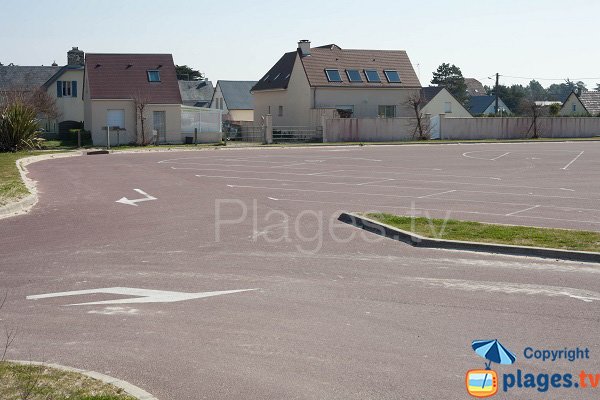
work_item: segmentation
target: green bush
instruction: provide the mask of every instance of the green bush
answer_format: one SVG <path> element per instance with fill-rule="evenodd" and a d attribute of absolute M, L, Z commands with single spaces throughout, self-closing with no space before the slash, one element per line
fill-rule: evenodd
<path fill-rule="evenodd" d="M 37 147 L 37 140 L 40 134 L 39 125 L 37 118 L 36 111 L 31 107 L 21 102 L 14 102 L 3 109 L 0 115 L 0 151 L 16 151 L 24 149 Z"/>

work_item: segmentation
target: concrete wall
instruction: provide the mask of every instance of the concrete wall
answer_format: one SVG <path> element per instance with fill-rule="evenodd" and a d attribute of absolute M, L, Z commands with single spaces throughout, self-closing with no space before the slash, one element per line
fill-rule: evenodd
<path fill-rule="evenodd" d="M 440 131 L 441 139 L 455 140 L 500 139 L 520 139 L 532 137 L 533 132 L 531 117 L 487 118 L 452 118 L 442 117 L 440 123 Z M 600 135 L 600 118 L 586 117 L 543 117 L 538 119 L 538 132 L 540 137 L 551 138 L 571 138 L 592 137 Z"/>
<path fill-rule="evenodd" d="M 55 101 L 60 114 L 57 119 L 57 122 L 68 121 L 75 121 L 79 122 L 84 121 L 84 103 L 82 99 L 83 80 L 84 70 L 68 70 L 57 79 L 60 81 L 77 81 L 77 90 L 78 92 L 76 97 L 57 97 L 57 83 L 55 82 L 48 87 L 47 92 L 50 97 Z"/>
<path fill-rule="evenodd" d="M 327 119 L 324 131 L 324 142 L 371 142 L 394 141 L 411 140 L 415 138 L 414 134 L 416 125 L 416 118 L 336 118 L 334 119 Z"/>

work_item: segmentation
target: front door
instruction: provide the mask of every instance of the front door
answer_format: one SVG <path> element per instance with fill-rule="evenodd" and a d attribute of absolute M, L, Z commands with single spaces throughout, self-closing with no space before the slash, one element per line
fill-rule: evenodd
<path fill-rule="evenodd" d="M 156 130 L 158 137 L 158 141 L 162 142 L 166 142 L 166 115 L 165 111 L 153 111 L 153 129 Z"/>

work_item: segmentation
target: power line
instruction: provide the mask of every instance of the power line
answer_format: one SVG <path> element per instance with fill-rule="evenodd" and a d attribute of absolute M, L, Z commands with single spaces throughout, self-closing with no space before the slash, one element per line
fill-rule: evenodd
<path fill-rule="evenodd" d="M 590 80 L 600 80 L 600 77 L 594 77 L 566 78 L 545 78 L 529 77 L 511 76 L 505 75 L 501 75 L 502 77 L 516 79 L 534 80 L 543 81 L 564 81 L 569 80 L 573 81 Z"/>

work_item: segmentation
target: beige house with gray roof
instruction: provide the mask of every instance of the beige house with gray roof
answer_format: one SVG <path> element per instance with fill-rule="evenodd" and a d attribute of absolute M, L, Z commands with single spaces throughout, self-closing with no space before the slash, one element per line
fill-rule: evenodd
<path fill-rule="evenodd" d="M 323 115 L 334 115 L 334 110 L 339 114 L 356 118 L 377 117 L 387 118 L 394 117 L 411 117 L 415 113 L 407 102 L 411 96 L 418 95 L 421 86 L 406 52 L 399 50 L 355 50 L 343 49 L 335 44 L 311 48 L 309 40 L 299 41 L 297 50 L 283 55 L 280 59 L 252 88 L 254 104 L 254 120 L 259 122 L 264 115 L 271 114 L 274 126 L 319 126 Z"/>
<path fill-rule="evenodd" d="M 600 91 L 584 91 L 578 96 L 575 92 L 571 93 L 564 103 L 558 115 L 563 116 L 600 116 Z"/>

